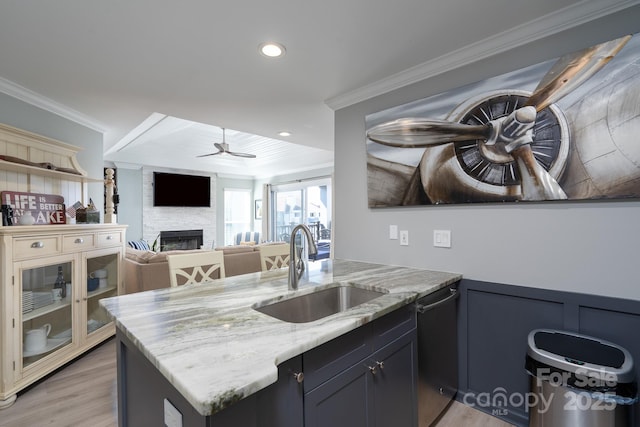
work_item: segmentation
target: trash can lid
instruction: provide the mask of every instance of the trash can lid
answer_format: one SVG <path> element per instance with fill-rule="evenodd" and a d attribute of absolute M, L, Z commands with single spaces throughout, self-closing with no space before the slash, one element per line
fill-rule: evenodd
<path fill-rule="evenodd" d="M 628 351 L 621 346 L 596 338 L 571 332 L 547 329 L 537 329 L 529 332 L 527 354 L 533 359 L 544 364 L 573 373 L 579 372 L 586 376 L 592 374 L 599 375 L 605 374 L 616 378 L 618 382 L 631 382 L 635 380 L 635 375 L 632 357 Z"/>

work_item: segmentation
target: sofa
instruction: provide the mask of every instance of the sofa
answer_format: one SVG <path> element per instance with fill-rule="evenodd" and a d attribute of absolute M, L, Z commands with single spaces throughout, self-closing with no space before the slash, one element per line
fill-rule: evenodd
<path fill-rule="evenodd" d="M 158 252 L 142 249 L 138 249 L 128 246 L 126 250 L 124 264 L 124 277 L 125 293 L 131 293 L 170 287 L 170 280 L 168 264 L 166 257 L 171 254 L 183 254 L 191 252 L 199 252 L 201 249 L 191 250 L 181 250 Z M 239 245 L 220 247 L 214 249 L 223 251 L 226 277 L 261 271 L 260 245 Z"/>

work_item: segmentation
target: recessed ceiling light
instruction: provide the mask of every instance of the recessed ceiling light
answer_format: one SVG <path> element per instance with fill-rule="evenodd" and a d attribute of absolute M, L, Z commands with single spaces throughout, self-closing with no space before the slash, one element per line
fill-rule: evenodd
<path fill-rule="evenodd" d="M 273 58 L 280 57 L 284 55 L 286 51 L 285 47 L 281 44 L 273 42 L 267 42 L 259 45 L 259 50 L 262 55 Z"/>
<path fill-rule="evenodd" d="M 291 133 L 287 131 L 286 131 L 279 132 L 278 136 L 286 137 L 291 136 Z"/>

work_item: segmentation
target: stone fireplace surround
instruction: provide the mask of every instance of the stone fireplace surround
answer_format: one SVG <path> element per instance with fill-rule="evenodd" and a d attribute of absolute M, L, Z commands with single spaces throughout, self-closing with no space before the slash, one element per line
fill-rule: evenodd
<path fill-rule="evenodd" d="M 174 169 L 143 167 L 142 172 L 143 183 L 142 194 L 142 218 L 143 238 L 151 244 L 159 237 L 161 231 L 203 229 L 203 245 L 208 248 L 213 248 L 216 241 L 216 196 L 217 178 L 216 174 L 210 174 L 211 180 L 211 207 L 153 207 L 153 171 L 181 173 L 193 173 L 193 171 Z"/>

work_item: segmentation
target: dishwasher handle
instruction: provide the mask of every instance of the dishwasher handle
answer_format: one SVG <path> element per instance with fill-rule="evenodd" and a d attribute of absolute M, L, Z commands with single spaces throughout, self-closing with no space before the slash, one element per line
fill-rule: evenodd
<path fill-rule="evenodd" d="M 443 299 L 430 304 L 424 305 L 425 304 L 416 303 L 416 309 L 419 314 L 423 314 L 426 312 L 446 303 L 459 297 L 459 294 L 456 288 L 450 288 L 450 295 Z"/>

